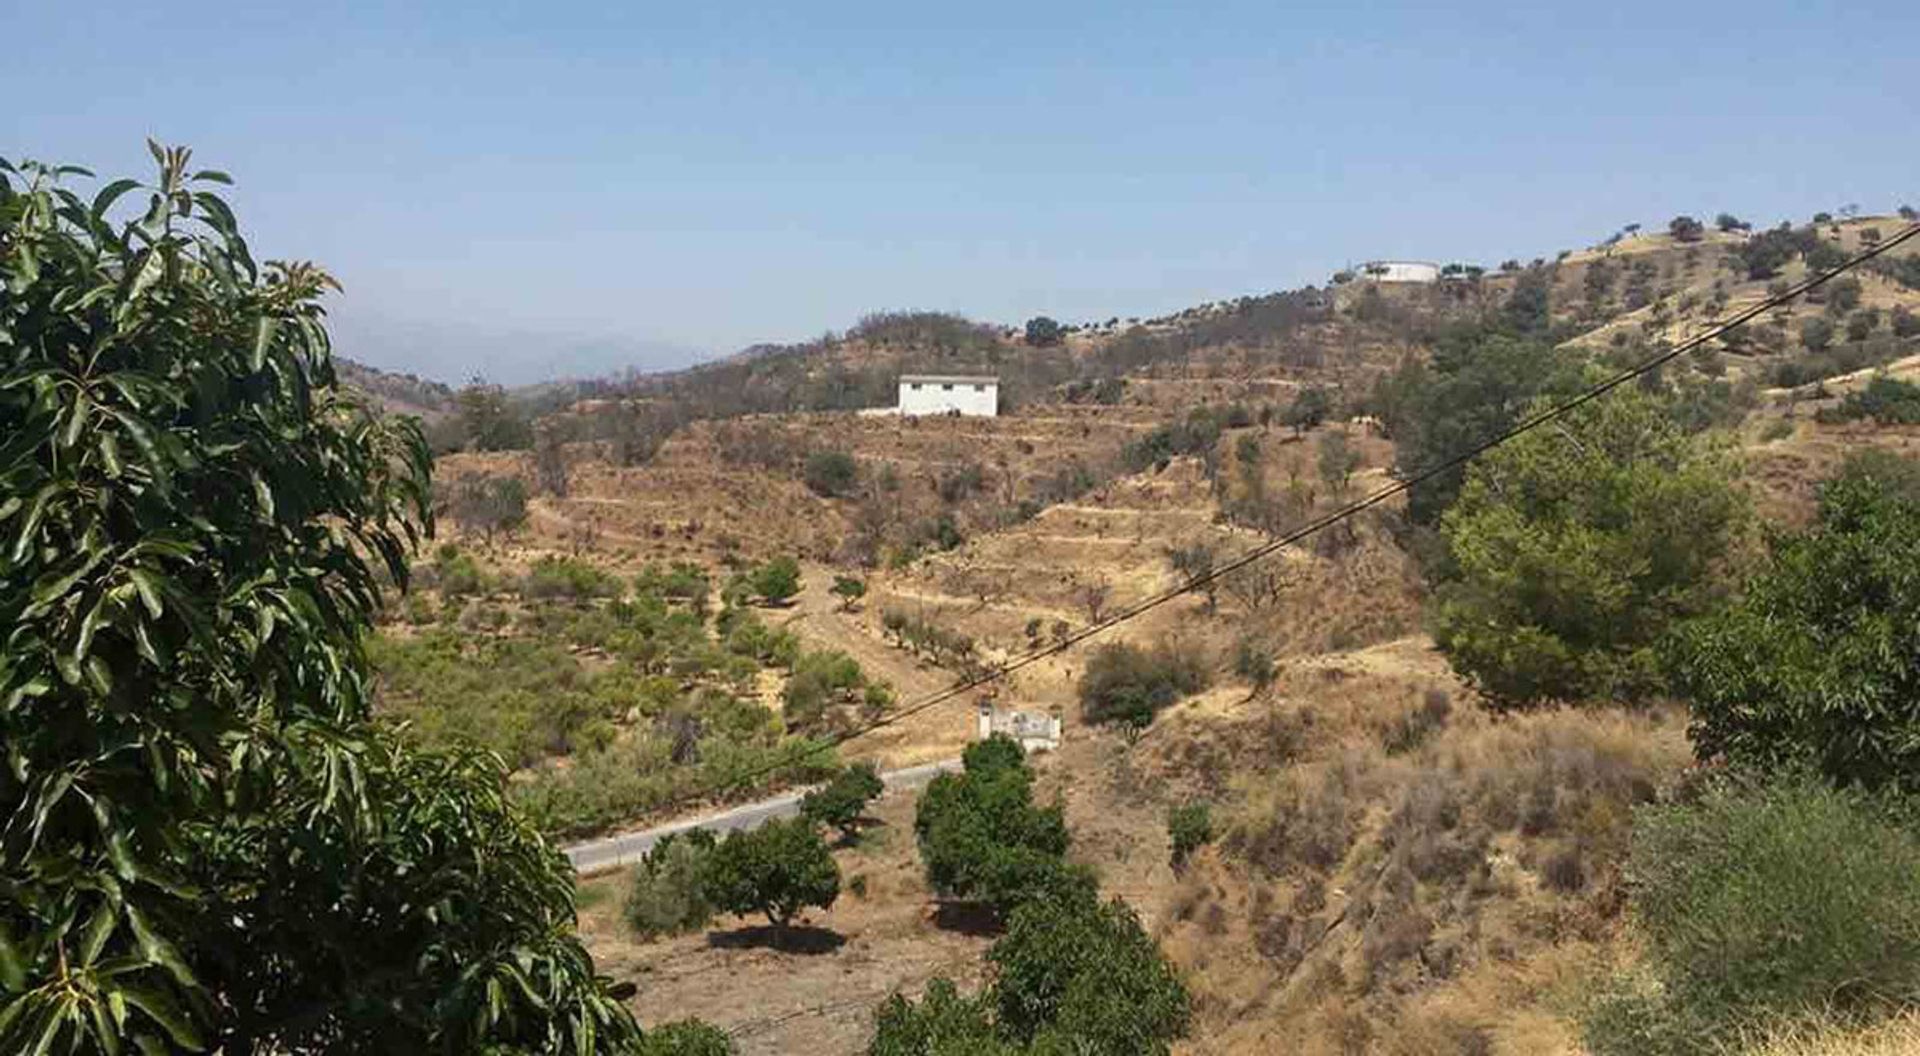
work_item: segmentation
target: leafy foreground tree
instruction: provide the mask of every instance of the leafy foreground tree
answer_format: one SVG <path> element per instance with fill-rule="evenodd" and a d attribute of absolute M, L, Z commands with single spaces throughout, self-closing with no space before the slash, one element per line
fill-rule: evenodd
<path fill-rule="evenodd" d="M 1920 698 L 1920 472 L 1920 463 L 1883 453 L 1855 456 L 1820 491 L 1819 521 L 1811 531 L 1776 539 L 1769 561 L 1734 604 L 1682 627 L 1668 654 L 1676 688 L 1692 700 L 1692 735 L 1698 755 L 1768 768 L 1796 762 L 1810 765 L 1835 783 L 1920 790 L 1920 720 L 1913 703 Z"/>
<path fill-rule="evenodd" d="M 964 998 L 946 979 L 934 979 L 920 1005 L 895 994 L 878 1010 L 870 1056 L 957 1056 L 974 1053 L 1079 1056 L 1142 1056 L 1168 1053 L 1170 1041 L 1185 1035 L 1190 1017 L 1189 993 L 1129 908 L 1117 899 L 1102 905 L 1090 888 L 1029 899 L 1013 912 L 1006 933 L 988 952 L 993 978 L 979 998 Z"/>
<path fill-rule="evenodd" d="M 1663 687 L 1657 645 L 1674 621 L 1705 611 L 1717 597 L 1719 567 L 1734 546 L 1746 507 L 1727 480 L 1729 467 L 1713 448 L 1685 435 L 1667 414 L 1663 399 L 1643 392 L 1623 389 L 1492 451 L 1472 467 L 1461 495 L 1441 526 L 1457 573 L 1437 591 L 1436 639 L 1455 669 L 1499 707 L 1516 708 L 1556 701 L 1642 700 Z"/>
<path fill-rule="evenodd" d="M 0 163 L 0 700 L 0 1052 L 299 1052 L 545 1053 L 631 1050 L 640 1034 L 574 935 L 571 869 L 505 801 L 502 764 L 489 754 L 413 752 L 369 720 L 370 677 L 362 648 L 384 577 L 405 585 L 408 553 L 429 526 L 427 450 L 414 427 L 379 420 L 337 389 L 318 297 L 334 283 L 310 264 L 255 264 L 226 204 L 205 188 L 224 175 L 189 171 L 187 150 L 154 148 L 158 183 L 115 180 L 87 200 L 60 183 L 82 171 Z M 115 204 L 137 192 L 146 207 L 130 220 L 116 219 Z"/>
<path fill-rule="evenodd" d="M 873 762 L 862 762 L 841 770 L 824 787 L 808 793 L 801 799 L 800 814 L 817 824 L 838 829 L 844 838 L 850 839 L 857 833 L 860 820 L 868 804 L 885 789 Z"/>
<path fill-rule="evenodd" d="M 714 848 L 705 867 L 707 897 L 716 908 L 736 914 L 762 912 L 772 925 L 785 930 L 801 910 L 809 906 L 829 909 L 839 896 L 840 872 L 825 843 L 809 818 L 800 817 L 770 820 L 754 830 L 733 832 Z"/>

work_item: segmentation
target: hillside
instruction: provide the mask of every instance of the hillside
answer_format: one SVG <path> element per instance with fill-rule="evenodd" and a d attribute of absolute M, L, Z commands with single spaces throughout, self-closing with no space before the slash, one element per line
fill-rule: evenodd
<path fill-rule="evenodd" d="M 509 477 L 527 482 L 527 519 L 507 541 L 468 543 L 505 576 L 563 554 L 626 579 L 673 561 L 707 570 L 715 584 L 782 554 L 801 558 L 802 590 L 760 618 L 911 701 L 1180 582 L 1172 550 L 1222 560 L 1392 478 L 1413 433 L 1394 386 L 1437 386 L 1461 341 L 1492 334 L 1578 370 L 1630 363 L 1805 274 L 1809 255 L 1851 249 L 1897 220 L 1858 218 L 1798 230 L 1788 260 L 1762 259 L 1745 233 L 1707 231 L 1695 242 L 1657 234 L 1425 286 L 1364 282 L 1201 308 L 1132 326 L 1083 327 L 1040 349 L 1012 331 L 920 316 L 873 318 L 851 333 L 595 393 L 543 421 L 567 440 L 528 452 L 457 452 L 439 460 L 440 485 Z M 1176 1052 L 1575 1053 L 1593 985 L 1638 957 L 1625 871 L 1634 808 L 1667 797 L 1688 772 L 1687 712 L 1676 702 L 1497 715 L 1451 668 L 1429 633 L 1432 530 L 1394 503 L 1199 595 L 1184 597 L 1104 636 L 1198 658 L 1208 679 L 1135 736 L 1087 720 L 1081 691 L 1093 645 L 1030 666 L 987 690 L 852 740 L 839 755 L 894 766 L 952 757 L 970 739 L 979 702 L 1062 716 L 1066 741 L 1038 760 L 1040 796 L 1063 802 L 1077 860 L 1135 908 L 1194 996 L 1194 1028 Z M 625 873 L 584 881 L 582 925 L 605 969 L 638 985 L 634 1006 L 646 1022 L 693 1013 L 730 1029 L 742 1053 L 859 1052 L 888 993 L 918 994 L 936 974 L 974 983 L 987 940 L 927 886 L 915 855 L 910 797 L 883 800 L 868 837 L 834 852 L 857 891 L 812 920 L 834 938 L 819 949 L 780 949 L 727 929 L 642 943 L 622 923 Z M 1920 363 L 1910 253 L 1675 364 L 1657 386 L 1691 431 L 1723 438 L 1764 520 L 1807 524 L 1815 483 L 1864 446 L 1916 451 L 1914 427 L 1851 412 L 1847 396 Z M 885 402 L 895 372 L 923 368 L 998 370 L 1013 397 L 996 419 L 857 417 L 851 409 Z M 650 704 L 610 713 L 604 737 L 677 774 L 681 736 Z M 793 671 L 773 662 L 733 689 L 796 734 L 838 727 L 796 725 Z M 1177 870 L 1168 863 L 1168 809 L 1209 802 L 1219 838 Z M 560 748 L 534 771 L 601 773 L 600 748 Z M 658 435 L 635 454 L 604 423 L 638 413 Z M 720 749 L 719 716 L 691 703 L 695 744 Z M 827 592 L 836 575 L 861 579 L 865 597 L 847 606 Z M 589 673 L 627 654 L 574 641 Z M 1329 395 L 1326 414 L 1294 419 L 1303 391 Z M 690 672 L 679 689 L 690 702 L 717 684 Z"/>

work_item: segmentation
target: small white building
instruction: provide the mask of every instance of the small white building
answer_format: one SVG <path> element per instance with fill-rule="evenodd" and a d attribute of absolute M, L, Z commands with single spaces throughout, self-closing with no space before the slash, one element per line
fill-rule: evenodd
<path fill-rule="evenodd" d="M 993 417 L 998 415 L 998 379 L 990 375 L 937 375 L 903 374 L 899 380 L 897 409 L 901 415 L 933 415 L 952 414 Z"/>
<path fill-rule="evenodd" d="M 1439 280 L 1441 273 L 1440 265 L 1431 262 L 1411 261 L 1368 261 L 1354 270 L 1360 279 L 1382 282 L 1417 283 L 1433 283 Z"/>
<path fill-rule="evenodd" d="M 1061 741 L 1062 723 L 1058 717 L 1018 711 L 1004 711 L 984 701 L 979 705 L 978 722 L 978 738 L 984 741 L 996 733 L 1004 734 L 1017 741 L 1026 753 L 1056 749 Z"/>

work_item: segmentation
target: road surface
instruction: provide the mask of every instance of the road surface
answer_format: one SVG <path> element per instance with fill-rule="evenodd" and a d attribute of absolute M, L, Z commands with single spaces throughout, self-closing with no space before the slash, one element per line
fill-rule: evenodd
<path fill-rule="evenodd" d="M 605 871 L 641 859 L 662 836 L 700 828 L 720 832 L 754 828 L 769 819 L 796 815 L 803 791 L 796 791 L 701 817 L 684 820 L 639 831 L 615 835 L 568 846 L 564 850 L 577 872 L 584 875 Z M 941 772 L 959 771 L 961 760 L 952 759 L 886 772 L 880 777 L 888 790 L 923 787 Z"/>

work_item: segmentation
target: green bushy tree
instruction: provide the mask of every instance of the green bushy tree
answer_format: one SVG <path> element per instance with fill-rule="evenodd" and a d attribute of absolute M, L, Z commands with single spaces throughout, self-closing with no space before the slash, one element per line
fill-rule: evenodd
<path fill-rule="evenodd" d="M 1920 789 L 1920 725 L 1912 706 L 1920 696 L 1920 500 L 1920 470 L 1909 460 L 1879 453 L 1855 457 L 1820 490 L 1819 523 L 1805 533 L 1777 538 L 1768 561 L 1734 603 L 1681 627 L 1667 653 L 1675 687 L 1691 699 L 1695 748 L 1703 758 L 1722 756 L 1764 767 L 1806 762 L 1836 782 Z"/>
<path fill-rule="evenodd" d="M 992 991 L 999 1034 L 1017 1042 L 1039 1042 L 1037 1050 L 1080 1053 L 1090 1056 L 1149 1056 L 1168 1053 L 1171 1041 L 1185 1034 L 1190 1016 L 1189 994 L 1130 909 L 1118 899 L 1099 905 L 1091 894 L 1030 900 L 1013 912 L 1006 934 L 987 953 L 995 974 Z"/>
<path fill-rule="evenodd" d="M 695 930 L 707 925 L 715 912 L 708 895 L 707 871 L 717 841 L 710 832 L 700 829 L 662 836 L 633 869 L 631 882 L 624 909 L 629 922 L 643 938 Z"/>
<path fill-rule="evenodd" d="M 805 907 L 831 908 L 840 890 L 840 871 L 822 837 L 808 818 L 773 819 L 752 830 L 733 832 L 717 845 L 708 861 L 706 871 L 708 898 L 717 909 L 736 914 L 763 913 L 771 924 L 784 930 Z"/>
<path fill-rule="evenodd" d="M 754 595 L 768 604 L 783 604 L 799 592 L 801 584 L 801 571 L 796 558 L 782 554 L 756 567 L 748 575 L 747 584 Z"/>
<path fill-rule="evenodd" d="M 1037 808 L 1032 801 L 1032 775 L 1019 744 L 1002 734 L 968 746 L 962 773 L 939 775 L 923 791 L 916 810 L 915 833 L 930 885 L 943 896 L 978 901 L 1004 913 L 1027 898 L 1055 887 L 1076 887 L 1085 884 L 1084 877 L 1064 862 L 1068 836 L 1060 806 Z"/>
<path fill-rule="evenodd" d="M 698 1020 L 689 1019 L 659 1025 L 648 1030 L 638 1049 L 637 1056 L 732 1056 L 737 1050 L 726 1033 L 711 1025 Z"/>
<path fill-rule="evenodd" d="M 866 582 L 856 577 L 846 576 L 836 576 L 831 589 L 832 593 L 841 599 L 841 607 L 843 611 L 850 611 L 867 592 Z"/>
<path fill-rule="evenodd" d="M 1493 450 L 1472 467 L 1458 501 L 1441 523 L 1455 572 L 1438 590 L 1435 637 L 1455 669 L 1501 708 L 1550 702 L 1646 698 L 1662 686 L 1656 646 L 1673 621 L 1700 613 L 1716 598 L 1719 567 L 1735 546 L 1745 510 L 1741 495 L 1728 484 L 1729 465 L 1707 441 L 1686 435 L 1670 418 L 1662 398 L 1624 388 Z"/>
<path fill-rule="evenodd" d="M 224 175 L 190 170 L 188 151 L 154 146 L 157 181 L 116 180 L 85 198 L 62 182 L 82 172 L 0 162 L 0 627 L 0 740 L 8 764 L 0 769 L 0 885 L 0 1052 L 373 1051 L 534 1053 L 624 1050 L 639 1034 L 575 937 L 572 870 L 507 803 L 501 763 L 483 752 L 423 753 L 404 746 L 370 720 L 370 676 L 362 647 L 384 580 L 406 584 L 409 552 L 430 527 L 427 449 L 415 428 L 376 417 L 337 385 L 319 298 L 334 282 L 311 264 L 255 262 L 227 204 L 210 190 Z"/>
<path fill-rule="evenodd" d="M 1061 324 L 1049 317 L 1037 316 L 1028 320 L 1024 329 L 1024 335 L 1027 344 L 1034 347 L 1050 347 L 1058 345 L 1064 339 L 1065 331 Z"/>
<path fill-rule="evenodd" d="M 1169 643 L 1149 651 L 1127 643 L 1108 643 L 1092 654 L 1078 688 L 1085 718 L 1091 722 L 1113 722 L 1138 728 L 1147 726 L 1158 712 L 1207 685 L 1208 673 L 1196 654 Z"/>
<path fill-rule="evenodd" d="M 860 820 L 867 806 L 885 790 L 875 765 L 870 762 L 862 762 L 839 771 L 824 787 L 806 794 L 802 799 L 800 807 L 802 815 L 820 825 L 838 829 L 844 837 L 852 837 L 857 831 Z"/>
<path fill-rule="evenodd" d="M 808 488 L 822 497 L 835 497 L 847 494 L 852 490 L 858 478 L 858 465 L 851 455 L 841 451 L 820 450 L 808 454 L 803 471 L 803 479 Z"/>
<path fill-rule="evenodd" d="M 1475 330 L 1444 334 L 1430 364 L 1413 363 L 1384 378 L 1373 394 L 1375 408 L 1395 442 L 1396 472 L 1405 477 L 1424 471 L 1508 429 L 1541 393 L 1565 389 L 1576 379 L 1564 358 L 1547 342 L 1496 332 Z M 1408 514 L 1419 525 L 1434 525 L 1462 488 L 1465 472 L 1457 468 L 1429 479 L 1409 494 Z"/>

